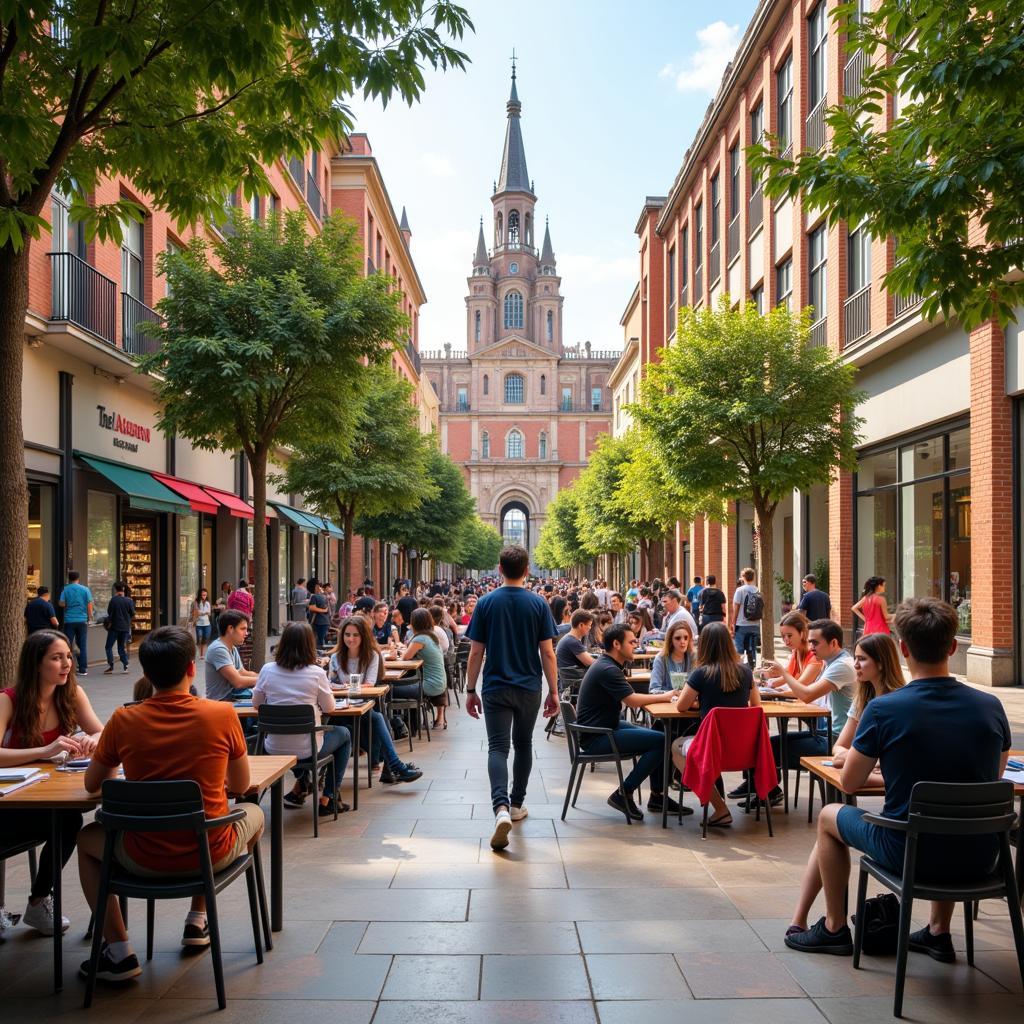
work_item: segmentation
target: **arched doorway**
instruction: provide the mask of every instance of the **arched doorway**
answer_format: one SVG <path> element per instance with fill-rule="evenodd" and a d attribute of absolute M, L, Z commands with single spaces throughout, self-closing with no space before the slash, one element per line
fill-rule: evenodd
<path fill-rule="evenodd" d="M 530 513 L 526 505 L 518 501 L 512 501 L 505 504 L 502 508 L 500 517 L 502 538 L 505 545 L 516 544 L 530 550 Z"/>

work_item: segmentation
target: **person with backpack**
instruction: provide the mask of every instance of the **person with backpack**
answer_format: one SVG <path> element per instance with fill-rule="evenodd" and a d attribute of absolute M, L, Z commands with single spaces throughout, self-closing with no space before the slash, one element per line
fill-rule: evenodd
<path fill-rule="evenodd" d="M 761 624 L 764 611 L 764 600 L 755 583 L 756 576 L 752 568 L 743 568 L 740 578 L 742 582 L 733 594 L 731 630 L 736 649 L 739 654 L 746 657 L 749 666 L 752 670 L 756 663 Z"/>

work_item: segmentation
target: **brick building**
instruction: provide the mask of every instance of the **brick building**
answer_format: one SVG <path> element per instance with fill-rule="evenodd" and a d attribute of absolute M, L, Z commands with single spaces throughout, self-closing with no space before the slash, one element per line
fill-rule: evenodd
<path fill-rule="evenodd" d="M 859 468 L 829 485 L 789 495 L 776 516 L 776 570 L 793 583 L 816 567 L 826 566 L 832 603 L 846 629 L 853 631 L 851 609 L 867 576 L 885 576 L 891 604 L 907 596 L 931 595 L 950 600 L 959 611 L 961 636 L 953 667 L 975 681 L 1000 686 L 1021 679 L 1021 537 L 1014 512 L 1014 476 L 1021 457 L 1018 426 L 1024 417 L 1024 361 L 1016 327 L 1004 334 L 992 323 L 968 333 L 958 323 L 926 322 L 920 314 L 920 297 L 893 297 L 881 284 L 895 257 L 893 239 L 872 239 L 852 224 L 826 225 L 820 211 L 798 201 L 767 199 L 747 169 L 744 150 L 767 131 L 792 147 L 820 147 L 827 138 L 823 110 L 859 88 L 863 57 L 848 55 L 829 15 L 836 0 L 761 0 L 666 198 L 646 200 L 639 219 L 640 358 L 643 365 L 657 358 L 658 348 L 672 344 L 678 305 L 703 306 L 728 293 L 733 302 L 752 300 L 764 311 L 779 303 L 813 310 L 812 345 L 827 345 L 859 369 L 858 384 L 867 394 Z M 740 504 L 730 525 L 705 522 L 679 524 L 663 569 L 685 578 L 696 572 L 716 572 L 728 585 L 754 557 L 752 509 Z M 902 97 L 891 97 L 881 118 L 897 117 Z"/>
<path fill-rule="evenodd" d="M 125 224 L 124 243 L 86 242 L 79 226 L 69 223 L 67 197 L 55 193 L 46 212 L 52 231 L 33 245 L 23 382 L 26 469 L 30 495 L 28 589 L 43 583 L 58 591 L 68 569 L 78 569 L 104 609 L 115 579 L 128 577 L 137 600 L 139 630 L 185 620 L 192 597 L 201 585 L 216 595 L 221 583 L 252 574 L 252 486 L 243 457 L 197 450 L 180 438 L 165 438 L 156 428 L 157 407 L 149 379 L 135 372 L 135 358 L 154 342 L 139 331 L 139 323 L 159 318 L 153 307 L 166 295 L 166 283 L 157 271 L 158 255 L 187 243 L 197 234 L 211 241 L 228 228 L 206 224 L 178 233 L 171 219 L 124 179 L 104 180 L 88 201 L 101 204 L 128 195 L 146 210 L 142 223 Z M 367 248 L 366 273 L 382 264 L 396 280 L 412 324 L 409 342 L 393 359 L 393 368 L 419 387 L 418 318 L 425 297 L 410 254 L 408 220 L 397 218 L 365 135 L 299 158 L 283 159 L 266 168 L 272 192 L 247 201 L 237 188 L 224 202 L 259 220 L 274 212 L 301 210 L 313 234 L 331 211 L 341 209 L 355 216 Z M 287 619 L 290 583 L 299 576 L 338 580 L 339 529 L 333 524 L 304 513 L 300 496 L 281 493 L 269 484 L 271 628 Z M 355 544 L 353 571 L 356 580 L 368 573 L 382 584 L 393 560 L 379 545 Z"/>
<path fill-rule="evenodd" d="M 544 523 L 548 503 L 581 472 L 598 437 L 611 429 L 611 406 L 608 379 L 619 353 L 592 350 L 590 342 L 567 347 L 563 342 L 561 283 L 547 222 L 539 251 L 535 244 L 537 198 L 527 168 L 514 70 L 500 173 L 491 197 L 492 247 L 488 250 L 482 218 L 467 292 L 467 348 L 423 353 L 423 372 L 440 399 L 441 448 L 463 469 L 482 518 L 496 527 L 508 542 L 522 543 L 533 551 Z"/>

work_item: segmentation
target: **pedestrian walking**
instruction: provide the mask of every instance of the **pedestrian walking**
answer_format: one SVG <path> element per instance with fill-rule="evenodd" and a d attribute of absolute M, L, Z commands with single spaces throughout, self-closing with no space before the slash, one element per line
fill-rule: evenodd
<path fill-rule="evenodd" d="M 864 621 L 862 635 L 880 633 L 891 634 L 890 623 L 892 618 L 885 598 L 886 580 L 879 576 L 871 576 L 865 582 L 861 598 L 850 610 Z"/>
<path fill-rule="evenodd" d="M 114 670 L 113 650 L 116 642 L 118 655 L 125 673 L 128 672 L 129 661 L 128 650 L 131 642 L 132 622 L 136 612 L 134 601 L 126 595 L 126 584 L 118 580 L 114 586 L 114 594 L 108 603 L 105 627 L 107 631 L 107 638 L 105 644 L 105 652 L 107 664 L 104 674 L 112 674 Z"/>
<path fill-rule="evenodd" d="M 87 644 L 88 625 L 94 614 L 94 600 L 91 590 L 80 583 L 80 573 L 74 569 L 68 572 L 68 581 L 59 598 L 59 606 L 64 609 L 64 621 L 63 630 L 73 650 L 77 647 L 77 676 L 87 676 L 88 659 Z"/>
<path fill-rule="evenodd" d="M 37 588 L 36 597 L 27 602 L 24 612 L 28 636 L 37 631 L 59 629 L 59 624 L 55 610 L 50 600 L 48 587 L 42 585 Z"/>
<path fill-rule="evenodd" d="M 205 588 L 201 588 L 192 603 L 189 616 L 190 623 L 194 627 L 199 659 L 203 659 L 212 633 L 212 608 L 209 598 L 209 591 Z"/>

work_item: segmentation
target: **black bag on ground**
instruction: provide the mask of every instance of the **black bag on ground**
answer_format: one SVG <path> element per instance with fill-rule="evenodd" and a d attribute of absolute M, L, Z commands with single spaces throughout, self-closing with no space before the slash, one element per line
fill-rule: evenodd
<path fill-rule="evenodd" d="M 863 933 L 862 950 L 867 955 L 891 955 L 896 953 L 898 942 L 898 926 L 900 911 L 900 901 L 894 893 L 884 893 L 866 900 L 863 909 Z"/>
<path fill-rule="evenodd" d="M 393 738 L 398 739 L 406 738 L 408 734 L 407 728 L 403 719 L 398 713 L 393 713 L 390 718 L 390 722 Z"/>

